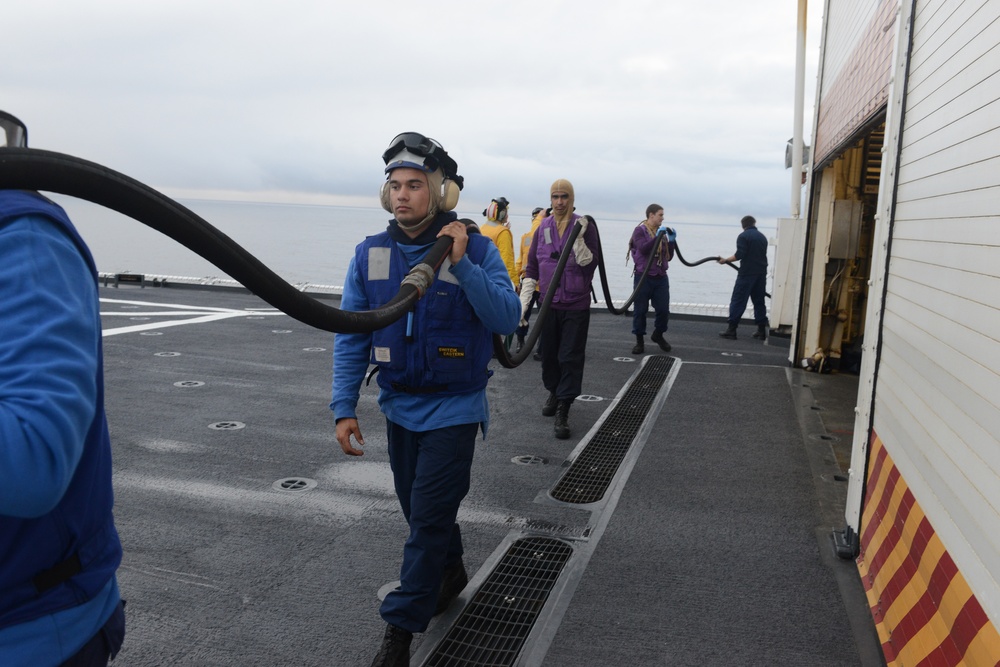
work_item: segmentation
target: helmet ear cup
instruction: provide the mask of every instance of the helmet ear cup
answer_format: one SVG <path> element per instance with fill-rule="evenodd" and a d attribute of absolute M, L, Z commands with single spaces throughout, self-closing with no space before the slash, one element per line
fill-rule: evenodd
<path fill-rule="evenodd" d="M 384 209 L 389 212 L 392 213 L 392 212 L 389 194 L 390 192 L 389 181 L 387 180 L 381 186 L 379 195 L 381 204 Z"/>
<path fill-rule="evenodd" d="M 460 189 L 457 183 L 449 179 L 445 179 L 442 184 L 441 195 L 441 205 L 440 210 L 445 212 L 454 210 L 457 205 L 459 199 Z"/>
<path fill-rule="evenodd" d="M 448 178 L 442 181 L 441 192 L 441 200 L 440 211 L 451 211 L 456 207 L 459 199 L 460 189 L 456 183 Z M 386 180 L 382 185 L 379 193 L 380 203 L 385 210 L 392 213 L 390 198 L 390 181 Z"/>

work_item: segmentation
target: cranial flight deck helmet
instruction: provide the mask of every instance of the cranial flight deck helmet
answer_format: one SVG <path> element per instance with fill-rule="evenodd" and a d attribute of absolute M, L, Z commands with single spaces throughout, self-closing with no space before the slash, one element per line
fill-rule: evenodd
<path fill-rule="evenodd" d="M 428 218 L 416 226 L 423 226 L 439 212 L 453 210 L 458 203 L 459 193 L 464 185 L 464 178 L 457 174 L 457 164 L 447 153 L 439 142 L 416 132 L 406 132 L 396 136 L 382 155 L 387 176 L 394 169 L 404 167 L 416 169 L 426 173 L 431 196 Z M 389 196 L 388 176 L 380 191 L 381 204 L 386 211 L 392 212 Z"/>
<path fill-rule="evenodd" d="M 504 197 L 500 197 L 492 200 L 489 206 L 483 211 L 483 215 L 491 222 L 505 223 L 508 216 L 509 201 Z"/>

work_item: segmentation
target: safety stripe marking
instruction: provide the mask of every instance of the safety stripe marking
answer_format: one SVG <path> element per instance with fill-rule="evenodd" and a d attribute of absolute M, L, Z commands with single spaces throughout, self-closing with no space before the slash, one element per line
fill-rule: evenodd
<path fill-rule="evenodd" d="M 899 472 L 880 438 L 873 433 L 866 506 L 862 517 L 861 548 L 857 563 L 888 667 L 917 666 L 924 667 L 951 667 L 959 665 L 996 665 L 1000 649 L 1000 635 L 992 624 Z"/>

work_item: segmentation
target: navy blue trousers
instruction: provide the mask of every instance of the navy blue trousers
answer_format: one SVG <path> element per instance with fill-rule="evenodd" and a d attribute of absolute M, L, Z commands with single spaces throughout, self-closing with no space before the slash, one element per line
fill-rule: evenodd
<path fill-rule="evenodd" d="M 634 307 L 632 333 L 636 335 L 646 335 L 646 320 L 650 302 L 655 311 L 654 330 L 662 332 L 667 332 L 669 318 L 670 296 L 669 279 L 667 275 L 654 277 L 647 276 L 634 301 Z M 641 275 L 634 275 L 633 288 L 639 283 Z"/>
<path fill-rule="evenodd" d="M 767 325 L 767 317 L 765 304 L 766 282 L 766 273 L 757 275 L 738 275 L 734 287 L 730 305 L 728 322 L 731 328 L 736 328 L 746 309 L 748 300 L 752 301 L 754 309 L 754 321 L 758 326 Z"/>
<path fill-rule="evenodd" d="M 404 546 L 399 588 L 387 594 L 380 608 L 380 614 L 386 622 L 412 632 L 423 632 L 433 616 L 445 567 L 459 563 L 463 550 L 460 530 L 456 520 L 460 503 L 470 489 L 470 480 L 478 423 L 466 424 L 419 432 L 411 431 L 387 420 L 388 449 L 396 493 L 410 530 Z"/>

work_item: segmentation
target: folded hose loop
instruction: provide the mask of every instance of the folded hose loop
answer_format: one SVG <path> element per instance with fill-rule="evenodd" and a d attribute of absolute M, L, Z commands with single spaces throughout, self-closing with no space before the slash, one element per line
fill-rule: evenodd
<path fill-rule="evenodd" d="M 603 249 L 601 245 L 599 231 L 595 224 L 595 229 L 598 233 L 598 244 L 601 249 L 598 260 L 598 265 L 607 309 L 613 314 L 620 315 L 627 313 L 629 306 L 633 303 L 644 283 L 648 275 L 653 264 L 653 259 L 659 243 L 654 243 L 651 248 L 647 257 L 646 266 L 640 277 L 639 281 L 635 286 L 633 291 L 620 308 L 614 307 L 612 300 L 604 259 Z"/>
<path fill-rule="evenodd" d="M 325 304 L 305 294 L 283 279 L 234 241 L 184 206 L 130 177 L 92 162 L 55 152 L 25 148 L 0 148 L 0 188 L 55 192 L 89 201 L 124 214 L 166 235 L 212 263 L 266 302 L 305 324 L 323 330 L 339 333 L 368 333 L 385 327 L 402 317 L 421 294 L 414 284 L 403 284 L 395 297 L 383 307 L 372 311 L 344 311 Z M 453 239 L 445 235 L 433 245 L 423 262 L 438 267 L 450 250 Z"/>

